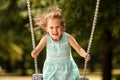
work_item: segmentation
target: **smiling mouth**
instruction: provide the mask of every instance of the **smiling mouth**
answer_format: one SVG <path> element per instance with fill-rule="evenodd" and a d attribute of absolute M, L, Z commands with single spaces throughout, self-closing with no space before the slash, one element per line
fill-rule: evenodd
<path fill-rule="evenodd" d="M 57 33 L 56 34 L 52 34 L 56 36 L 59 34 Z"/>

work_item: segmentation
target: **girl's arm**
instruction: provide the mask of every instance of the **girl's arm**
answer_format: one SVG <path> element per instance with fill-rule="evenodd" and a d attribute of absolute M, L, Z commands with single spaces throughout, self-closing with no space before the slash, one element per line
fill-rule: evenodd
<path fill-rule="evenodd" d="M 36 47 L 31 53 L 31 56 L 34 58 L 36 58 L 44 47 L 46 46 L 47 42 L 46 36 L 42 37 L 42 38 L 39 43 Z"/>
<path fill-rule="evenodd" d="M 77 53 L 78 51 L 79 55 L 85 58 L 85 60 L 89 61 L 90 59 L 90 55 L 86 53 L 84 49 L 80 47 L 80 46 L 74 38 L 69 34 L 68 35 L 68 40 L 70 44 L 76 51 Z"/>

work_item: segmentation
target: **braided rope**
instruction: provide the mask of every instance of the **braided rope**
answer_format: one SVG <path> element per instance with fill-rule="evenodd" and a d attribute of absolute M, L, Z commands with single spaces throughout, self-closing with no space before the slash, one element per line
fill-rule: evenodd
<path fill-rule="evenodd" d="M 31 1 L 27 0 L 27 5 L 29 18 L 30 26 L 31 32 L 31 36 L 33 49 L 34 51 L 35 47 L 35 40 L 33 27 L 32 23 L 33 25 L 32 21 L 31 10 L 30 6 L 30 2 Z M 34 58 L 35 69 L 35 73 L 38 74 L 37 62 L 37 58 Z"/>
<path fill-rule="evenodd" d="M 92 42 L 95 29 L 95 27 L 97 19 L 98 12 L 99 10 L 99 6 L 100 0 L 97 0 L 96 5 L 96 7 L 93 21 L 91 33 L 88 45 L 87 52 L 89 54 Z M 86 78 L 86 71 L 87 65 L 87 61 L 85 61 L 84 66 L 84 78 Z"/>

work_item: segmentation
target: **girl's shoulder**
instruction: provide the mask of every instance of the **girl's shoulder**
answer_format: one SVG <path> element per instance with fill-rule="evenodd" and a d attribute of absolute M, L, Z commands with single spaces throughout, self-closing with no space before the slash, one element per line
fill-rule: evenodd
<path fill-rule="evenodd" d="M 47 38 L 47 34 L 46 34 L 41 37 L 45 39 Z"/>
<path fill-rule="evenodd" d="M 67 36 L 69 42 L 76 40 L 75 39 L 71 34 L 67 33 L 65 33 Z"/>
<path fill-rule="evenodd" d="M 64 32 L 64 33 L 68 38 L 68 39 L 72 37 L 72 35 L 68 33 Z"/>
<path fill-rule="evenodd" d="M 70 36 L 70 34 L 66 32 L 65 32 L 62 34 L 68 37 Z"/>
<path fill-rule="evenodd" d="M 47 40 L 47 35 L 43 35 L 41 39 L 42 40 L 46 42 Z"/>

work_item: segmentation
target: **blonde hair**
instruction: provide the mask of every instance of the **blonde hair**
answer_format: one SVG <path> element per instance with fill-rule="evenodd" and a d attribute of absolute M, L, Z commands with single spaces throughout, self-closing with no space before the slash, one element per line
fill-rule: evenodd
<path fill-rule="evenodd" d="M 65 21 L 62 15 L 62 10 L 60 8 L 56 7 L 52 8 L 51 9 L 51 10 L 47 12 L 43 12 L 43 13 L 39 15 L 34 18 L 35 24 L 37 28 L 37 29 L 41 29 L 45 31 L 43 32 L 46 32 L 47 23 L 49 19 L 59 19 L 61 24 L 62 27 L 63 25 L 63 30 L 65 30 Z"/>

